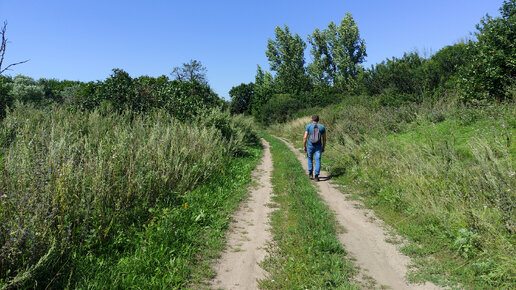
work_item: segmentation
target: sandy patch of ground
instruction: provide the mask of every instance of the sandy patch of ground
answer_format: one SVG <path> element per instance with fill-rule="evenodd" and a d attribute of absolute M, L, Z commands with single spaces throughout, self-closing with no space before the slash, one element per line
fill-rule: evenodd
<path fill-rule="evenodd" d="M 262 139 L 262 143 L 265 149 L 261 164 L 257 167 L 253 173 L 254 179 L 259 185 L 255 188 L 251 188 L 250 197 L 243 203 L 241 208 L 234 217 L 234 222 L 230 225 L 230 229 L 227 240 L 227 248 L 220 260 L 213 266 L 216 272 L 216 276 L 211 282 L 212 288 L 233 289 L 257 289 L 257 280 L 265 277 L 266 273 L 258 264 L 263 261 L 266 255 L 266 243 L 270 241 L 271 237 L 269 229 L 269 215 L 272 210 L 268 205 L 271 201 L 272 188 L 271 181 L 271 175 L 273 168 L 272 158 L 269 145 L 266 141 Z"/>

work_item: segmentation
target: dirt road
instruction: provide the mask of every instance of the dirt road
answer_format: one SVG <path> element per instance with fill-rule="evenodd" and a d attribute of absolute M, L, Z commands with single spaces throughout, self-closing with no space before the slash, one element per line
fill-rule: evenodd
<path fill-rule="evenodd" d="M 441 289 L 428 281 L 425 285 L 408 284 L 405 279 L 410 259 L 399 252 L 394 244 L 386 242 L 387 234 L 378 219 L 374 218 L 373 212 L 369 210 L 361 209 L 361 205 L 355 201 L 347 200 L 344 194 L 339 191 L 336 186 L 327 181 L 328 173 L 321 170 L 320 176 L 323 181 L 318 182 L 317 185 L 321 196 L 330 208 L 335 212 L 338 223 L 345 228 L 346 232 L 339 234 L 339 239 L 345 248 L 356 261 L 361 270 L 362 277 L 367 276 L 372 277 L 376 282 L 376 287 L 389 287 L 393 289 Z M 307 170 L 306 156 L 294 147 L 290 142 L 280 138 L 294 153 L 302 164 L 305 170 Z M 368 279 L 360 279 L 363 281 Z"/>
<path fill-rule="evenodd" d="M 396 245 L 386 242 L 388 236 L 381 222 L 375 218 L 372 211 L 363 209 L 359 202 L 347 200 L 345 195 L 327 180 L 328 172 L 321 171 L 321 181 L 317 183 L 320 195 L 329 207 L 335 213 L 338 223 L 345 228 L 345 233 L 339 233 L 338 238 L 360 269 L 360 274 L 356 282 L 363 288 L 420 289 L 441 289 L 435 285 L 428 282 L 422 285 L 408 284 L 405 279 L 410 262 L 409 258 L 398 251 Z M 267 206 L 271 201 L 272 186 L 270 181 L 273 165 L 269 145 L 266 141 L 262 140 L 265 150 L 262 162 L 253 173 L 258 184 L 257 188 L 252 189 L 249 198 L 234 217 L 235 221 L 230 227 L 228 238 L 228 246 L 222 257 L 214 267 L 216 271 L 216 276 L 211 282 L 211 287 L 219 289 L 257 289 L 257 279 L 264 278 L 266 273 L 258 264 L 266 255 L 265 246 L 271 237 L 268 227 L 268 218 L 271 208 Z M 290 142 L 282 139 L 296 156 L 306 170 L 307 164 L 305 155 L 296 150 Z"/>
<path fill-rule="evenodd" d="M 264 154 L 261 164 L 257 167 L 253 173 L 254 178 L 258 185 L 256 188 L 252 188 L 248 199 L 234 217 L 234 222 L 230 227 L 230 232 L 228 238 L 228 246 L 221 258 L 214 267 L 217 273 L 215 278 L 211 282 L 212 288 L 233 289 L 257 289 L 257 279 L 265 278 L 265 271 L 257 264 L 265 258 L 266 254 L 265 248 L 268 241 L 270 241 L 271 235 L 268 229 L 268 216 L 272 209 L 267 206 L 271 201 L 272 186 L 271 183 L 271 174 L 273 169 L 273 165 L 269 145 L 266 141 L 262 139 L 262 143 L 264 147 Z"/>

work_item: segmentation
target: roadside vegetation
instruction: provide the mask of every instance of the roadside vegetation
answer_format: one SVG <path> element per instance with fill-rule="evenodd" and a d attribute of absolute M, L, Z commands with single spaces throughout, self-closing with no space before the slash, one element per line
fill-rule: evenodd
<path fill-rule="evenodd" d="M 317 112 L 328 131 L 328 145 L 323 160 L 336 182 L 343 185 L 343 192 L 352 193 L 368 206 L 373 208 L 379 216 L 411 242 L 402 250 L 414 258 L 420 268 L 409 276 L 412 281 L 430 280 L 439 284 L 458 283 L 467 288 L 486 288 L 493 287 L 512 288 L 516 283 L 515 245 L 516 165 L 516 107 L 512 104 L 472 108 L 456 103 L 409 105 L 398 107 L 386 107 L 375 105 L 375 99 L 364 97 L 354 98 L 337 105 L 304 113 L 308 115 Z M 293 141 L 301 148 L 301 136 L 309 117 L 276 126 L 272 129 Z"/>
<path fill-rule="evenodd" d="M 17 76 L 12 81 L 7 77 L 2 77 L 3 100 L 8 102 L 0 128 L 0 285 L 6 288 L 65 287 L 82 288 L 111 286 L 124 288 L 131 286 L 182 287 L 209 274 L 207 262 L 221 246 L 229 217 L 245 194 L 245 189 L 261 151 L 252 120 L 242 116 L 231 116 L 224 108 L 224 102 L 215 95 L 207 85 L 195 80 L 184 81 L 145 77 L 134 79 L 121 70 L 114 70 L 114 74 L 103 82 L 67 85 L 67 81 L 50 81 L 57 87 L 52 96 L 63 96 L 62 101 L 45 97 L 45 80 L 35 81 L 27 77 Z"/>
<path fill-rule="evenodd" d="M 336 235 L 337 225 L 334 217 L 320 197 L 295 156 L 283 142 L 267 135 L 266 140 L 270 142 L 274 165 L 274 169 L 272 177 L 274 206 L 277 207 L 271 217 L 273 240 L 270 256 L 261 264 L 270 275 L 260 282 L 260 287 L 265 289 L 350 288 L 355 288 L 348 282 L 354 274 L 354 269 L 350 261 L 345 260 L 345 252 Z"/>
<path fill-rule="evenodd" d="M 258 67 L 254 82 L 232 87 L 230 103 L 218 97 L 209 86 L 202 63 L 194 60 L 173 69 L 171 76 L 133 78 L 122 69 L 115 69 L 104 81 L 86 82 L 0 75 L 0 288 L 92 288 L 103 287 L 178 288 L 201 284 L 210 275 L 209 262 L 221 249 L 228 220 L 245 193 L 246 184 L 262 150 L 254 127 L 257 123 L 299 144 L 309 115 L 318 114 L 328 131 L 328 145 L 322 161 L 342 188 L 375 210 L 378 215 L 410 241 L 402 250 L 413 258 L 417 266 L 408 277 L 414 281 L 430 280 L 438 284 L 470 288 L 516 288 L 516 47 L 516 0 L 505 0 L 498 16 L 481 18 L 473 38 L 450 45 L 425 58 L 415 50 L 366 68 L 361 65 L 367 56 L 366 45 L 351 14 L 307 36 L 312 61 L 305 64 L 306 41 L 286 25 L 275 29 L 273 39 L 268 39 L 266 53 L 271 72 Z M 306 177 L 295 157 L 282 142 L 268 136 L 275 164 L 273 180 L 277 209 L 272 216 L 274 244 L 270 257 L 262 264 L 271 276 L 259 284 L 265 288 L 297 288 L 354 287 L 347 282 L 354 271 L 336 237 L 336 222 Z"/>

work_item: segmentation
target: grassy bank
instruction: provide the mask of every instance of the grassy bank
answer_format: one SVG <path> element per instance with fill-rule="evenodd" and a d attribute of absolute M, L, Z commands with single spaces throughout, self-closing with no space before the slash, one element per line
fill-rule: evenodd
<path fill-rule="evenodd" d="M 337 181 L 345 186 L 345 190 L 355 193 L 383 219 L 408 238 L 412 243 L 404 247 L 404 252 L 414 257 L 420 268 L 412 273 L 410 278 L 416 281 L 428 279 L 440 284 L 460 284 L 467 288 L 501 287 L 512 288 L 516 285 L 516 214 L 515 210 L 516 192 L 515 162 L 516 158 L 516 108 L 514 103 L 493 105 L 473 108 L 451 103 L 427 104 L 418 105 L 412 104 L 399 107 L 380 107 L 370 98 L 355 98 L 338 105 L 319 110 L 312 110 L 306 114 L 317 112 L 328 129 L 329 147 L 325 155 L 325 161 Z M 299 143 L 304 126 L 308 119 L 277 127 L 281 134 Z"/>
<path fill-rule="evenodd" d="M 266 139 L 270 142 L 274 165 L 272 183 L 274 187 L 273 200 L 278 208 L 273 213 L 271 219 L 273 238 L 275 245 L 272 250 L 270 257 L 263 262 L 263 267 L 270 273 L 269 278 L 260 282 L 260 287 L 267 289 L 345 288 L 353 288 L 348 281 L 353 274 L 353 268 L 350 262 L 344 260 L 345 252 L 336 236 L 336 223 L 334 217 L 318 195 L 295 156 L 284 143 L 267 135 Z"/>
<path fill-rule="evenodd" d="M 251 172 L 255 167 L 262 150 L 258 147 L 250 150 L 247 156 L 233 159 L 223 172 L 206 183 L 180 198 L 180 205 L 154 209 L 155 216 L 135 238 L 124 242 L 126 248 L 131 249 L 116 256 L 83 257 L 78 270 L 82 278 L 74 288 L 86 289 L 95 288 L 102 288 L 108 285 L 113 288 L 166 289 L 202 286 L 203 281 L 209 280 L 213 274 L 210 265 L 225 246 L 225 231 L 232 215 L 237 208 L 240 201 L 246 196 L 248 184 L 251 180 Z"/>
<path fill-rule="evenodd" d="M 137 248 L 147 253 L 147 247 L 140 248 L 139 242 L 145 242 L 151 235 L 159 235 L 157 228 L 165 213 L 170 213 L 180 235 L 182 223 L 194 222 L 200 224 L 199 228 L 192 227 L 192 233 L 198 231 L 196 243 L 203 243 L 204 223 L 209 210 L 199 206 L 187 210 L 184 216 L 178 214 L 181 205 L 196 204 L 195 196 L 204 195 L 209 206 L 216 206 L 227 194 L 236 193 L 231 179 L 240 186 L 247 182 L 245 176 L 230 177 L 236 173 L 235 157 L 250 154 L 252 158 L 238 159 L 248 176 L 256 158 L 256 152 L 249 153 L 245 146 L 257 140 L 249 121 L 240 117 L 230 118 L 229 114 L 215 111 L 206 112 L 198 119 L 186 123 L 178 121 L 168 113 L 159 110 L 145 115 L 138 115 L 128 111 L 120 113 L 112 111 L 109 107 L 101 107 L 93 111 L 72 111 L 64 107 L 37 109 L 26 106 L 20 106 L 8 114 L 0 124 L 0 253 L 0 283 L 13 288 L 46 285 L 59 288 L 68 285 L 80 285 L 85 278 L 88 286 L 95 275 L 103 276 L 104 269 L 97 273 L 91 270 L 111 265 L 137 254 Z M 182 243 L 169 245 L 168 255 L 172 258 L 185 247 L 197 249 L 187 238 L 181 238 Z M 119 275 L 106 270 L 113 279 L 105 278 L 102 282 L 115 285 L 124 281 Z M 178 269 L 190 267 L 195 258 L 188 249 L 187 260 Z M 170 285 L 184 285 L 184 274 L 182 278 Z M 220 230 L 222 226 L 209 224 Z M 202 185 L 209 186 L 204 189 L 198 189 Z M 232 206 L 223 204 L 228 210 Z M 196 214 L 192 221 L 191 212 Z"/>

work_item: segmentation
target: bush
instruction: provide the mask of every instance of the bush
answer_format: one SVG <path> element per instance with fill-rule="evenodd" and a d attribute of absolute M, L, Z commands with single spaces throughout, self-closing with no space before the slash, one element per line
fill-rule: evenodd
<path fill-rule="evenodd" d="M 44 99 L 44 92 L 42 87 L 33 79 L 29 77 L 21 75 L 17 75 L 19 76 L 14 77 L 13 82 L 12 89 L 10 93 L 13 100 L 22 102 L 23 103 L 28 103 L 30 102 L 36 104 L 40 104 Z"/>
<path fill-rule="evenodd" d="M 275 94 L 263 107 L 261 113 L 259 117 L 259 121 L 265 124 L 270 124 L 278 122 L 280 123 L 288 120 L 299 110 L 305 107 L 306 105 L 303 100 L 293 95 L 287 94 Z"/>

